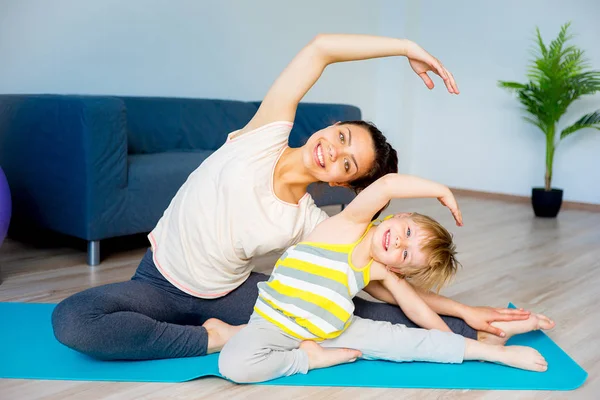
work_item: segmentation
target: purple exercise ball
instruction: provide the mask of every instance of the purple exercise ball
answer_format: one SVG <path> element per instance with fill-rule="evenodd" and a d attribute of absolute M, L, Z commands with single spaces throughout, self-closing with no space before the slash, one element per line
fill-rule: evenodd
<path fill-rule="evenodd" d="M 11 216 L 11 198 L 8 183 L 5 174 L 0 166 L 0 247 L 4 240 L 7 233 Z"/>

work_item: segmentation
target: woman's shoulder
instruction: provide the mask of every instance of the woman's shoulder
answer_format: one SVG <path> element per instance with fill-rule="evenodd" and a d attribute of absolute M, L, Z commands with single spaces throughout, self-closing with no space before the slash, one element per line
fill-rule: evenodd
<path fill-rule="evenodd" d="M 261 133 L 268 132 L 272 134 L 289 134 L 293 126 L 293 122 L 281 120 L 282 121 L 275 121 L 255 127 L 249 124 L 243 128 L 232 132 L 228 135 L 226 143 L 231 143 L 244 139 L 252 138 L 258 136 L 262 136 Z"/>
<path fill-rule="evenodd" d="M 250 162 L 260 159 L 269 160 L 274 157 L 278 157 L 281 151 L 288 146 L 288 140 L 292 127 L 291 122 L 280 121 L 265 125 L 250 131 L 238 130 L 229 134 L 227 139 L 220 149 L 225 152 L 241 157 Z"/>

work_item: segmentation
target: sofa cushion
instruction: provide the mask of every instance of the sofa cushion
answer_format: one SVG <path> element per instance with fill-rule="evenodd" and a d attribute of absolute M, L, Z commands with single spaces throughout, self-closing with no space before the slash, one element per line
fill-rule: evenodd
<path fill-rule="evenodd" d="M 212 151 L 199 150 L 183 152 L 176 151 L 153 154 L 128 155 L 128 184 L 127 207 L 128 229 L 132 232 L 148 232 L 155 226 L 172 199 L 191 173 L 208 157 L 212 154 Z"/>
<path fill-rule="evenodd" d="M 252 103 L 239 101 L 177 98 L 138 97 L 123 97 L 127 112 L 128 154 L 143 154 L 177 150 L 191 150 L 195 149 L 210 150 L 217 150 L 225 141 L 228 133 L 241 128 L 251 119 L 257 110 L 257 106 Z"/>

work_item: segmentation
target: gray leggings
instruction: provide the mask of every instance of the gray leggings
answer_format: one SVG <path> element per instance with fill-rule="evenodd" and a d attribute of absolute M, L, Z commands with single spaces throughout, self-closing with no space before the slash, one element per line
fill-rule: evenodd
<path fill-rule="evenodd" d="M 354 316 L 351 325 L 337 338 L 320 342 L 321 347 L 334 348 L 349 348 L 361 351 L 363 359 L 375 360 L 379 359 L 398 362 L 423 361 L 445 363 L 462 363 L 465 349 L 465 338 L 453 333 L 415 328 L 409 328 L 400 324 L 393 324 L 383 321 L 375 321 Z M 247 383 L 260 382 L 300 373 L 306 374 L 309 367 L 308 355 L 298 347 L 302 341 L 289 335 L 272 323 L 255 313 L 251 317 L 249 324 L 232 337 L 224 347 L 219 356 L 219 371 L 225 377 L 237 383 Z"/>
<path fill-rule="evenodd" d="M 148 250 L 141 261 L 134 276 L 128 281 L 95 287 L 73 295 L 58 304 L 51 316 L 55 337 L 66 346 L 96 358 L 108 360 L 139 360 L 184 357 L 205 355 L 208 342 L 207 330 L 201 326 L 208 318 L 217 318 L 233 325 L 247 324 L 258 296 L 257 283 L 268 279 L 267 275 L 254 273 L 239 287 L 225 296 L 215 299 L 202 299 L 186 294 L 169 283 L 156 268 L 152 260 L 152 252 Z M 366 301 L 355 297 L 355 315 L 368 319 L 388 321 L 414 327 L 397 306 Z M 460 319 L 449 317 L 442 317 L 454 332 L 466 337 L 476 338 L 476 332 Z"/>

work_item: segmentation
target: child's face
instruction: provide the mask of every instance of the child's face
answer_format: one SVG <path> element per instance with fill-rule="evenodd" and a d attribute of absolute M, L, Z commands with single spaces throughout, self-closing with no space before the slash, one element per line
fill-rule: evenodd
<path fill-rule="evenodd" d="M 375 260 L 384 264 L 396 272 L 401 274 L 409 267 L 414 268 L 426 265 L 426 255 L 420 250 L 421 244 L 425 239 L 424 234 L 417 225 L 411 218 L 412 213 L 399 213 L 378 225 L 372 238 L 371 247 L 371 254 Z"/>

